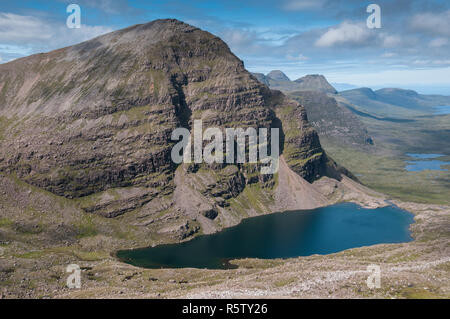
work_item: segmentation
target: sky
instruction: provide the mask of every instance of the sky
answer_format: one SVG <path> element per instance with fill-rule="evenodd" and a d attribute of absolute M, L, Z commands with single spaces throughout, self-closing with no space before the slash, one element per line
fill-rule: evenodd
<path fill-rule="evenodd" d="M 423 1 L 415 0 L 280 0 L 276 1 L 262 0 L 167 0 L 31 0 L 0 0 L 0 63 L 5 63 L 19 57 L 52 50 L 84 41 L 99 35 L 133 25 L 163 18 L 175 18 L 210 32 L 222 38 L 236 55 L 243 60 L 248 71 L 266 73 L 275 69 L 281 70 L 293 80 L 308 74 L 324 74 L 330 82 L 377 88 L 382 87 L 398 87 L 415 89 L 422 93 L 435 93 L 450 94 L 450 0 Z M 81 7 L 81 29 L 71 29 L 67 27 L 67 6 L 73 3 Z M 366 10 L 371 3 L 379 5 L 381 12 L 381 28 L 368 28 L 366 21 L 370 14 Z"/>

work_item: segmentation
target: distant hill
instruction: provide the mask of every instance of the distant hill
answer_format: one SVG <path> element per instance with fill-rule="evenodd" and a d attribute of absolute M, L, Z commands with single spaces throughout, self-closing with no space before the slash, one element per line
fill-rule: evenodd
<path fill-rule="evenodd" d="M 266 76 L 276 81 L 290 81 L 289 77 L 286 76 L 282 71 L 278 70 L 274 70 L 272 71 Z"/>
<path fill-rule="evenodd" d="M 412 116 L 433 114 L 437 105 L 450 105 L 450 97 L 439 95 L 423 95 L 411 90 L 392 88 L 385 88 L 374 91 L 369 88 L 359 88 L 340 92 L 339 96 L 344 98 L 346 101 L 359 107 L 365 111 L 384 116 Z"/>
<path fill-rule="evenodd" d="M 336 89 L 329 83 L 323 75 L 315 74 L 311 75 L 307 75 L 298 79 L 294 81 L 300 85 L 300 90 L 304 90 L 319 91 L 319 92 L 335 94 L 337 93 Z"/>
<path fill-rule="evenodd" d="M 327 95 L 326 93 L 314 91 L 297 91 L 295 92 L 290 92 L 288 96 L 300 102 L 306 109 L 309 121 L 318 132 L 322 142 L 331 142 L 334 144 L 343 144 L 355 146 L 372 145 L 373 141 L 372 137 L 368 134 L 367 128 L 357 115 L 353 114 L 349 109 L 338 104 L 335 98 Z"/>
<path fill-rule="evenodd" d="M 316 74 L 312 75 L 307 75 L 296 80 L 292 82 L 281 70 L 273 70 L 266 75 L 259 73 L 253 73 L 254 76 L 262 83 L 266 84 L 272 89 L 280 90 L 285 92 L 302 91 L 316 91 L 326 93 L 336 94 L 337 92 L 335 88 L 329 83 L 323 75 Z"/>
<path fill-rule="evenodd" d="M 340 106 L 333 96 L 329 96 L 330 94 L 334 95 L 338 92 L 326 79 L 323 75 L 315 74 L 302 77 L 294 81 L 290 81 L 288 77 L 281 71 L 275 70 L 265 75 L 261 73 L 252 73 L 258 80 L 273 89 L 285 91 L 288 96 L 299 102 L 305 107 L 309 119 L 323 141 L 332 141 L 338 144 L 343 144 L 357 146 L 368 145 L 372 145 L 373 141 L 364 125 L 357 116 L 344 106 Z"/>

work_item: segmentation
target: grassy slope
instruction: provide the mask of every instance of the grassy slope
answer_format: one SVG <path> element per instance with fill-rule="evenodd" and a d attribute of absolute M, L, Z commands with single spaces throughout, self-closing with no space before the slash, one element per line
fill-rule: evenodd
<path fill-rule="evenodd" d="M 450 160 L 450 114 L 440 116 L 414 117 L 414 121 L 401 123 L 397 122 L 382 121 L 364 117 L 359 117 L 367 127 L 370 135 L 374 137 L 375 146 L 371 148 L 352 147 L 339 145 L 334 141 L 321 138 L 325 149 L 337 162 L 343 164 L 351 171 L 366 185 L 378 191 L 385 193 L 402 200 L 426 203 L 449 204 L 450 200 L 449 192 L 450 186 L 450 167 L 444 167 L 449 171 L 435 171 L 427 170 L 419 172 L 409 172 L 404 169 L 406 160 L 411 160 L 404 153 L 436 153 L 448 155 L 443 160 Z M 410 117 L 412 113 L 405 116 Z"/>

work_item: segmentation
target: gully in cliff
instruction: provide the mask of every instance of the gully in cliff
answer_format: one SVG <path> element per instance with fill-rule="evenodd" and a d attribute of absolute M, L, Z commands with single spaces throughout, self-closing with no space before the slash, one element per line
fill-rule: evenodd
<path fill-rule="evenodd" d="M 180 140 L 172 149 L 171 155 L 173 163 L 202 163 L 203 161 L 209 164 L 216 163 L 224 163 L 224 156 L 229 164 L 246 162 L 246 141 L 248 138 L 248 163 L 261 163 L 261 174 L 273 174 L 278 171 L 279 163 L 279 128 L 271 128 L 270 137 L 270 155 L 268 155 L 268 128 L 259 128 L 258 131 L 254 128 L 250 127 L 245 130 L 242 128 L 225 128 L 225 137 L 226 153 L 223 152 L 224 144 L 224 138 L 223 131 L 217 127 L 213 127 L 207 128 L 203 133 L 203 127 L 202 120 L 194 120 L 193 135 L 187 128 L 177 128 L 172 133 L 171 139 L 176 141 Z M 192 135 L 194 140 L 194 152 L 192 161 Z M 203 147 L 204 142 L 210 142 Z"/>

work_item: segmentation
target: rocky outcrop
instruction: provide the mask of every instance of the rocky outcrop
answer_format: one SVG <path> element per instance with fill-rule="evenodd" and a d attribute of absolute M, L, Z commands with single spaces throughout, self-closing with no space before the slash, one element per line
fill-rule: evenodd
<path fill-rule="evenodd" d="M 205 210 L 201 212 L 202 215 L 209 219 L 213 220 L 217 217 L 218 213 L 217 210 L 213 209 L 207 209 L 209 210 Z"/>
<path fill-rule="evenodd" d="M 297 91 L 289 93 L 289 96 L 302 104 L 306 109 L 308 116 L 308 120 L 318 133 L 322 142 L 325 140 L 338 145 L 344 144 L 354 146 L 359 146 L 372 145 L 373 141 L 364 123 L 354 114 L 346 108 L 341 106 L 334 97 L 329 96 L 325 93 L 314 91 Z"/>
<path fill-rule="evenodd" d="M 262 73 L 252 73 L 253 76 L 260 82 L 266 85 L 267 86 L 269 86 L 270 85 L 268 77 L 266 76 Z"/>
<path fill-rule="evenodd" d="M 193 220 L 198 218 L 202 227 L 214 229 L 213 223 L 224 223 L 220 216 L 229 216 L 231 225 L 239 219 L 237 208 L 231 213 L 230 200 L 238 197 L 251 185 L 269 189 L 276 184 L 274 175 L 261 176 L 255 165 L 222 165 L 208 166 L 203 164 L 186 167 L 178 181 L 174 181 L 176 172 L 180 167 L 172 162 L 170 154 L 174 142 L 170 138 L 172 131 L 179 126 L 191 129 L 194 120 L 202 118 L 204 130 L 209 126 L 225 127 L 279 127 L 283 133 L 282 148 L 289 166 L 302 177 L 311 182 L 327 174 L 330 168 L 316 133 L 308 123 L 305 111 L 301 105 L 270 89 L 245 70 L 243 62 L 234 55 L 223 41 L 211 34 L 176 20 L 159 20 L 114 32 L 74 46 L 17 60 L 0 66 L 0 118 L 2 125 L 0 137 L 0 172 L 14 174 L 21 180 L 57 195 L 76 201 L 85 211 L 112 218 L 133 212 L 138 216 L 147 216 L 135 225 L 145 225 L 166 219 L 152 216 L 152 202 L 172 203 L 158 214 L 184 215 Z M 184 227 L 183 234 L 193 235 L 192 228 Z M 183 203 L 186 194 L 191 194 L 190 204 Z M 193 206 L 195 196 L 199 198 L 197 206 Z"/>

